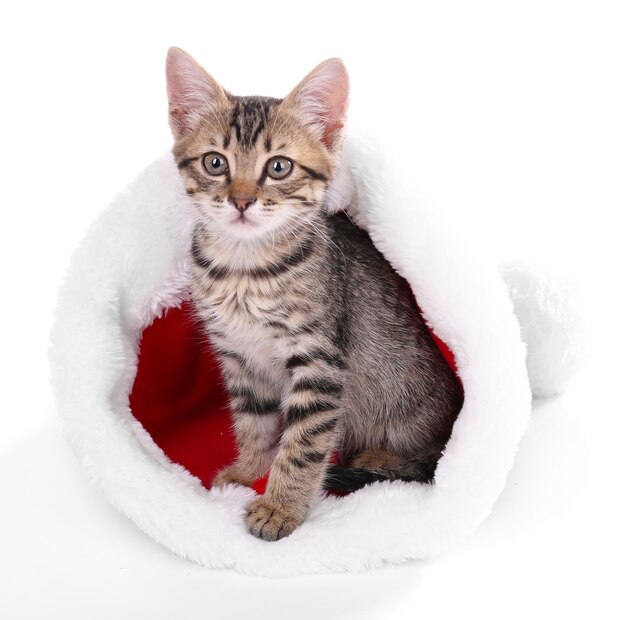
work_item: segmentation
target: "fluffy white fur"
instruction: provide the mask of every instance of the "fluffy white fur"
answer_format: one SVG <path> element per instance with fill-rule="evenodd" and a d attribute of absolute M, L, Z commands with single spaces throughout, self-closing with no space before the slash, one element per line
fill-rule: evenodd
<path fill-rule="evenodd" d="M 552 273 L 525 261 L 509 261 L 500 266 L 500 272 L 508 287 L 521 328 L 522 338 L 527 346 L 527 368 L 533 396 L 537 398 L 551 397 L 562 393 L 588 357 L 590 345 L 584 317 L 583 301 L 578 290 L 565 277 Z"/>
<path fill-rule="evenodd" d="M 369 229 L 375 243 L 411 285 L 432 328 L 453 349 L 465 390 L 465 403 L 439 467 L 434 486 L 400 483 L 378 483 L 344 498 L 320 497 L 306 522 L 292 536 L 271 544 L 248 535 L 242 518 L 243 508 L 254 492 L 242 487 L 208 491 L 183 468 L 170 462 L 133 417 L 127 401 L 136 370 L 138 343 L 144 328 L 169 307 L 176 306 L 187 294 L 187 250 L 190 238 L 191 209 L 170 154 L 154 162 L 99 217 L 76 252 L 61 291 L 52 336 L 52 375 L 58 412 L 81 464 L 110 501 L 149 535 L 178 554 L 210 567 L 232 567 L 247 573 L 276 576 L 337 571 L 360 571 L 379 565 L 440 554 L 472 533 L 489 513 L 504 484 L 530 413 L 531 395 L 525 363 L 525 349 L 508 291 L 496 268 L 463 247 L 461 238 L 451 238 L 450 225 L 439 226 L 432 213 L 421 210 L 396 170 L 382 168 L 380 153 L 365 141 L 351 137 L 346 144 L 343 170 L 334 188 L 354 216 Z"/>

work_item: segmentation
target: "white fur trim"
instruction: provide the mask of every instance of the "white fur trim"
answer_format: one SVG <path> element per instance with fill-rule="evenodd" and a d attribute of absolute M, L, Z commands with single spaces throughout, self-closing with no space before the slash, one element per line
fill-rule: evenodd
<path fill-rule="evenodd" d="M 351 138 L 346 141 L 346 173 L 354 176 L 359 221 L 368 227 L 375 243 L 411 285 L 432 328 L 453 349 L 465 390 L 465 403 L 438 469 L 435 486 L 381 482 L 341 499 L 330 497 L 318 500 L 305 523 L 289 537 L 271 544 L 248 535 L 242 519 L 243 507 L 253 492 L 242 487 L 208 491 L 182 467 L 171 463 L 131 415 L 127 400 L 136 370 L 138 341 L 143 329 L 167 307 L 178 305 L 187 292 L 186 257 L 190 230 L 189 205 L 170 154 L 155 162 L 98 218 L 73 257 L 70 272 L 61 290 L 52 337 L 51 359 L 57 408 L 68 437 L 88 475 L 116 507 L 148 534 L 180 555 L 210 567 L 233 567 L 250 574 L 277 575 L 368 569 L 386 563 L 438 555 L 471 534 L 488 515 L 506 480 L 517 446 L 529 418 L 531 397 L 525 365 L 525 350 L 507 290 L 495 267 L 482 261 L 450 235 L 450 226 L 439 227 L 432 214 L 422 210 L 395 175 L 381 167 L 380 154 L 365 141 Z"/>
<path fill-rule="evenodd" d="M 533 397 L 542 398 L 561 394 L 588 358 L 589 342 L 580 295 L 570 282 L 565 278 L 525 261 L 510 261 L 500 267 L 500 272 L 508 287 L 521 328 L 522 338 L 527 346 L 527 366 Z"/>

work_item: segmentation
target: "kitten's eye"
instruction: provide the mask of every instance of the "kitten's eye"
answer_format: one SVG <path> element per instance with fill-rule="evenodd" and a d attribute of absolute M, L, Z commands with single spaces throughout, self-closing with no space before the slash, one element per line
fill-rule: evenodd
<path fill-rule="evenodd" d="M 293 167 L 293 162 L 289 159 L 285 157 L 274 157 L 269 160 L 266 168 L 268 176 L 274 179 L 283 179 L 289 175 Z"/>
<path fill-rule="evenodd" d="M 224 156 L 216 152 L 210 152 L 203 156 L 203 166 L 208 173 L 215 176 L 223 175 L 228 169 L 228 162 Z"/>

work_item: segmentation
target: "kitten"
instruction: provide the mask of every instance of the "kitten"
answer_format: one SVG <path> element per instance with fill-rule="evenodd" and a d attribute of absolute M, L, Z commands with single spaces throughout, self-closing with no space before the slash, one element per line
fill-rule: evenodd
<path fill-rule="evenodd" d="M 327 215 L 324 207 L 327 188 L 337 170 L 348 98 L 348 77 L 342 61 L 333 58 L 319 65 L 284 99 L 232 96 L 184 52 L 172 47 L 167 58 L 169 120 L 175 139 L 173 153 L 188 193 L 197 207 L 197 222 L 192 247 L 192 295 L 197 312 L 220 359 L 231 400 L 238 451 L 237 461 L 216 475 L 214 486 L 235 483 L 249 485 L 271 468 L 266 493 L 248 504 L 246 522 L 251 534 L 269 541 L 287 536 L 303 522 L 312 502 L 324 487 L 355 488 L 374 479 L 431 480 L 463 400 L 460 384 L 431 338 L 408 287 L 372 243 L 368 235 L 341 215 Z M 328 464 L 336 451 L 341 455 L 339 465 Z"/>

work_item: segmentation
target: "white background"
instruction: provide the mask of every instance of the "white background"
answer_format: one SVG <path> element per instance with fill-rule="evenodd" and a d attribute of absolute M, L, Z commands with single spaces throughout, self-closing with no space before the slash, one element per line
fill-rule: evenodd
<path fill-rule="evenodd" d="M 0 442 L 0 617 L 5 618 L 353 618 L 624 618 L 624 446 L 624 246 L 626 195 L 626 11 L 623 2 L 320 2 L 172 2 L 165 4 L 20 3 L 0 9 L 0 70 L 2 219 L 0 224 L 2 406 Z M 97 213 L 141 168 L 169 147 L 163 67 L 168 46 L 184 47 L 233 93 L 283 95 L 318 62 L 330 56 L 342 56 L 352 76 L 352 115 L 414 161 L 414 189 L 420 201 L 444 212 L 496 258 L 527 257 L 568 274 L 586 294 L 595 344 L 594 357 L 564 397 L 538 406 L 506 488 L 491 517 L 465 546 L 445 558 L 370 573 L 271 581 L 204 569 L 180 560 L 142 535 L 91 489 L 62 440 L 52 416 L 46 352 L 56 292 L 72 251 Z"/>

